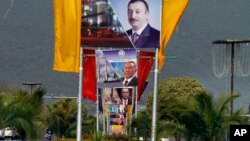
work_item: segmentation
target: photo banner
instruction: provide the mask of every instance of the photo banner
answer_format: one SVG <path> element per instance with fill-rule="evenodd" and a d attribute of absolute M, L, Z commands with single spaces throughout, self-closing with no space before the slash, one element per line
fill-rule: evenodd
<path fill-rule="evenodd" d="M 136 86 L 137 84 L 137 54 L 135 49 L 126 49 L 124 50 L 107 50 L 101 51 L 103 50 L 98 50 L 96 51 L 97 61 L 97 70 L 98 86 L 101 87 L 109 87 L 120 86 L 118 87 L 124 86 L 124 80 L 126 79 L 130 79 L 130 83 L 129 86 Z"/>
<path fill-rule="evenodd" d="M 123 50 L 96 50 L 96 54 L 97 58 L 96 60 L 97 76 L 97 82 L 99 90 L 100 102 L 100 108 L 104 118 L 103 124 L 105 124 L 105 130 L 107 134 L 127 134 L 127 128 L 128 124 L 131 119 L 135 106 L 137 82 L 137 53 L 135 49 L 127 49 Z M 130 80 L 125 86 L 125 80 Z"/>
<path fill-rule="evenodd" d="M 135 1 L 127 0 L 109 0 L 112 7 L 118 17 L 118 19 L 122 26 L 125 31 L 126 31 L 127 35 L 133 44 L 135 48 L 141 50 L 151 48 L 158 48 L 160 45 L 160 41 L 161 19 L 161 15 L 162 1 L 160 0 L 139 0 Z"/>
<path fill-rule="evenodd" d="M 98 91 L 99 109 L 103 116 L 104 132 L 111 134 L 127 134 L 127 126 L 134 112 L 138 112 L 135 108 L 148 83 L 147 79 L 154 61 L 155 49 L 160 47 L 161 13 L 162 0 L 157 0 L 153 1 L 147 0 L 138 0 L 134 1 L 130 0 L 108 0 L 106 1 L 93 0 L 89 1 L 84 1 L 82 8 L 81 33 L 81 45 L 87 48 L 95 50 L 96 62 L 96 71 L 91 74 L 95 73 L 96 77 L 96 81 Z M 129 94 L 128 96 L 130 100 L 122 99 L 122 91 L 127 90 Z"/>
<path fill-rule="evenodd" d="M 156 0 L 152 1 L 146 0 L 139 0 L 135 1 L 125 0 L 110 0 L 101 2 L 97 0 L 93 0 L 84 2 L 82 11 L 81 34 L 81 45 L 83 46 L 97 48 L 99 47 L 104 48 L 134 48 L 139 49 L 158 48 L 160 45 L 161 15 L 161 0 Z"/>
<path fill-rule="evenodd" d="M 103 124 L 105 124 L 105 130 L 107 134 L 116 134 L 118 135 L 127 134 L 127 127 L 129 124 L 132 118 L 132 113 L 134 109 L 135 97 L 135 89 L 132 87 L 115 87 L 111 88 L 100 88 L 99 90 L 101 97 L 101 104 L 102 102 L 104 120 Z"/>
<path fill-rule="evenodd" d="M 82 10 L 81 35 L 81 45 L 83 46 L 95 48 L 111 48 L 109 47 L 116 48 L 134 48 L 134 47 L 127 35 L 126 31 L 123 28 L 119 20 L 118 21 L 118 17 L 112 7 L 108 1 L 103 1 L 94 0 L 90 1 L 84 1 L 83 9 Z"/>

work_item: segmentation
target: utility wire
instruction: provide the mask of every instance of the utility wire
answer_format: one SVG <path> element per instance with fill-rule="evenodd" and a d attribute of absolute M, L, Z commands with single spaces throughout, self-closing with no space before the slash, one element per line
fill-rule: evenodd
<path fill-rule="evenodd" d="M 11 0 L 10 6 L 9 7 L 5 13 L 3 17 L 4 18 L 6 18 L 11 10 L 14 4 L 14 1 L 16 0 Z"/>

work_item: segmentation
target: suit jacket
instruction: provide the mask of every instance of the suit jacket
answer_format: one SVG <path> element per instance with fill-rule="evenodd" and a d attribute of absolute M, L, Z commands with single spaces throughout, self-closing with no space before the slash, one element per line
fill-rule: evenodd
<path fill-rule="evenodd" d="M 138 48 L 157 48 L 159 47 L 160 39 L 160 32 L 152 27 L 148 24 L 142 32 L 139 37 L 135 43 L 135 47 Z M 132 29 L 131 29 L 127 31 L 127 34 L 130 36 L 132 36 Z"/>
<path fill-rule="evenodd" d="M 132 100 L 133 99 L 129 98 L 127 100 L 127 105 L 132 105 Z M 121 104 L 123 104 L 122 101 L 123 103 L 123 99 L 121 97 Z"/>
<path fill-rule="evenodd" d="M 137 77 L 133 77 L 129 83 L 128 82 L 127 86 L 137 86 Z M 124 77 L 120 79 L 122 80 L 123 81 L 124 81 Z"/>

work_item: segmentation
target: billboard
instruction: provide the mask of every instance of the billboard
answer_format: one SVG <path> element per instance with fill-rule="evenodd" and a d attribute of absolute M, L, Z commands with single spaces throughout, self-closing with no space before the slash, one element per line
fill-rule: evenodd
<path fill-rule="evenodd" d="M 83 0 L 82 18 L 81 37 L 81 42 L 82 46 L 92 47 L 97 48 L 134 48 L 138 49 L 151 48 L 158 48 L 160 40 L 161 18 L 161 0 L 150 1 L 142 0 Z"/>
<path fill-rule="evenodd" d="M 154 61 L 154 54 L 155 48 L 159 48 L 161 23 L 161 0 L 150 1 L 148 0 L 83 0 L 81 28 L 81 45 L 85 48 L 95 50 L 96 68 L 96 82 L 98 91 L 99 109 L 102 113 L 104 132 L 108 134 L 127 134 L 127 129 L 137 106 L 137 100 L 139 100 L 147 84 L 147 78 L 150 72 L 151 67 Z M 90 87 L 85 88 L 89 89 Z"/>

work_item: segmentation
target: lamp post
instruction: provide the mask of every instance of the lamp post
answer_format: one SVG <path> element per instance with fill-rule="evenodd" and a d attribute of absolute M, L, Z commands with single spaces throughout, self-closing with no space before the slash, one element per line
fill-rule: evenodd
<path fill-rule="evenodd" d="M 248 122 L 250 126 L 250 103 L 248 109 L 248 115 L 247 113 L 248 117 Z"/>
<path fill-rule="evenodd" d="M 26 85 L 30 87 L 30 93 L 34 92 L 33 91 L 33 88 L 38 85 L 42 85 L 42 83 L 38 82 L 23 82 L 22 85 Z"/>
<path fill-rule="evenodd" d="M 217 41 L 213 41 L 212 44 L 215 45 L 221 44 L 226 45 L 226 48 L 231 47 L 231 54 L 230 59 L 231 57 L 230 67 L 231 71 L 230 72 L 230 95 L 233 95 L 234 87 L 234 76 L 235 70 L 234 66 L 235 62 L 235 48 L 236 46 L 234 45 L 238 44 L 240 47 L 240 44 L 246 43 L 250 43 L 250 40 L 215 40 Z M 233 101 L 231 101 L 230 106 L 230 115 L 234 114 L 233 113 Z"/>

